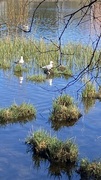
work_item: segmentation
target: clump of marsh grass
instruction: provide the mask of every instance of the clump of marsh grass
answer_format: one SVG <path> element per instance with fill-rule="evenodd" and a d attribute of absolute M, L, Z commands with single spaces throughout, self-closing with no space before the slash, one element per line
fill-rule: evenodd
<path fill-rule="evenodd" d="M 73 76 L 72 75 L 72 74 L 71 70 L 64 66 L 61 65 L 56 68 L 52 68 L 50 71 L 50 75 L 55 76 L 53 77 L 58 77 L 62 76 L 66 78 Z"/>
<path fill-rule="evenodd" d="M 36 110 L 33 105 L 29 104 L 23 103 L 22 104 L 18 106 L 18 105 L 14 103 L 14 104 L 9 107 L 10 108 L 0 109 L 0 121 L 1 123 L 5 122 L 3 123 L 13 122 L 19 120 L 17 121 L 22 120 L 27 120 L 34 117 L 35 119 L 36 115 Z"/>
<path fill-rule="evenodd" d="M 29 69 L 25 68 L 19 64 L 17 64 L 14 68 L 14 70 L 13 68 L 14 73 L 18 73 L 27 72 L 28 70 Z"/>
<path fill-rule="evenodd" d="M 42 157 L 44 157 L 50 161 L 55 162 L 76 162 L 78 155 L 78 149 L 76 145 L 70 140 L 68 140 L 65 142 L 61 141 L 55 137 L 51 137 L 48 133 L 43 130 L 38 131 L 34 132 L 26 139 L 26 143 L 31 146 L 32 150 L 34 150 L 34 153 Z"/>
<path fill-rule="evenodd" d="M 82 93 L 82 98 L 96 98 L 96 89 L 94 85 L 90 82 L 86 84 L 85 88 Z"/>
<path fill-rule="evenodd" d="M 101 178 L 101 161 L 97 162 L 97 161 L 90 162 L 86 159 L 82 159 L 80 163 L 80 167 L 78 171 L 78 172 L 81 176 L 82 178 L 89 179 L 93 179 L 100 180 Z"/>
<path fill-rule="evenodd" d="M 45 76 L 41 75 L 31 75 L 33 76 L 28 76 L 27 79 L 28 81 L 41 82 L 45 82 L 46 78 Z"/>
<path fill-rule="evenodd" d="M 5 59 L 3 62 L 1 59 L 0 64 L 0 69 L 4 69 L 4 70 L 12 68 L 11 67 L 10 62 L 6 62 Z"/>
<path fill-rule="evenodd" d="M 77 107 L 74 103 L 72 98 L 70 96 L 66 95 L 61 95 L 63 96 L 60 96 L 56 99 L 53 101 L 53 109 L 50 116 L 50 120 L 53 121 L 68 121 L 77 120 L 81 117 L 81 113 L 79 111 Z"/>

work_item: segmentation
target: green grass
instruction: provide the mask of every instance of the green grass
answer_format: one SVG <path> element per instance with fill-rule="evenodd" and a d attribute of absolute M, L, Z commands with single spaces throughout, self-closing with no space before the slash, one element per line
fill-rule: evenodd
<path fill-rule="evenodd" d="M 17 73 L 27 72 L 28 70 L 28 69 L 23 67 L 22 65 L 18 64 L 16 65 L 15 65 L 13 70 L 15 75 Z"/>
<path fill-rule="evenodd" d="M 97 162 L 97 161 L 90 162 L 86 159 L 82 159 L 80 163 L 80 167 L 78 171 L 81 176 L 86 179 L 93 179 L 100 180 L 101 178 L 101 161 Z"/>
<path fill-rule="evenodd" d="M 73 100 L 70 96 L 66 95 L 62 95 L 60 96 L 53 101 L 53 108 L 50 116 L 50 120 L 53 122 L 54 121 L 59 121 L 57 122 L 62 121 L 60 122 L 65 121 L 69 121 L 69 122 L 73 120 L 74 122 L 74 120 L 78 120 L 81 116 L 81 114 L 78 109 L 76 105 L 74 104 Z"/>
<path fill-rule="evenodd" d="M 53 137 L 49 134 L 43 130 L 39 130 L 41 131 L 32 132 L 32 134 L 26 139 L 26 143 L 31 146 L 34 151 L 34 153 L 40 156 L 44 157 L 50 161 L 55 162 L 76 162 L 78 155 L 78 149 L 76 145 L 77 144 L 75 144 L 70 140 L 65 141 L 67 142 L 60 141 L 62 140 L 57 139 L 57 137 Z"/>
<path fill-rule="evenodd" d="M 86 84 L 85 88 L 82 93 L 82 98 L 96 98 L 96 92 L 97 94 L 95 86 L 90 82 Z"/>
<path fill-rule="evenodd" d="M 27 79 L 28 81 L 41 82 L 45 82 L 46 78 L 45 76 L 41 75 L 31 75 L 33 76 L 28 76 Z"/>
<path fill-rule="evenodd" d="M 27 66 L 31 63 L 31 62 L 36 61 L 39 66 L 41 67 L 47 64 L 49 64 L 50 61 L 54 61 L 54 63 L 56 66 L 61 64 L 57 64 L 57 60 L 59 59 L 59 54 L 58 45 L 55 41 L 54 43 L 51 42 L 47 44 L 44 40 L 41 39 L 38 41 L 33 40 L 29 39 L 29 40 L 22 37 L 22 38 L 17 37 L 14 39 L 13 40 L 7 37 L 8 38 L 2 39 L 0 41 L 0 63 L 4 61 L 10 64 L 10 67 L 12 67 L 12 63 L 18 59 L 19 59 L 19 57 L 23 56 Z M 62 47 L 62 53 L 63 51 L 62 60 L 61 58 L 62 65 L 55 69 L 58 71 L 54 71 L 54 74 L 57 75 L 61 74 L 65 76 L 71 76 L 72 74 L 72 69 L 76 71 L 74 72 L 77 72 L 85 67 L 85 65 L 88 65 L 90 61 L 91 56 L 93 52 L 93 50 L 91 47 L 85 46 L 81 44 L 74 44 L 70 43 Z M 96 51 L 95 56 L 94 54 L 94 59 L 91 64 L 91 67 L 95 65 L 94 64 L 98 59 L 100 51 Z M 64 63 L 65 61 L 65 66 L 63 65 Z M 3 66 L 0 67 L 3 68 Z"/>
<path fill-rule="evenodd" d="M 0 109 L 0 123 L 5 123 L 3 124 L 10 122 L 8 123 L 13 122 L 14 122 L 22 120 L 22 121 L 27 120 L 34 117 L 35 119 L 36 115 L 36 110 L 33 105 L 24 103 L 22 103 L 22 104 L 18 106 L 19 105 L 15 104 L 12 105 L 8 108 Z"/>
<path fill-rule="evenodd" d="M 66 65 L 66 67 L 62 65 L 59 66 L 54 68 L 50 71 L 50 75 L 52 75 L 54 77 L 59 77 L 63 76 L 64 78 L 68 78 L 72 76 L 72 72 L 69 68 L 68 69 Z"/>

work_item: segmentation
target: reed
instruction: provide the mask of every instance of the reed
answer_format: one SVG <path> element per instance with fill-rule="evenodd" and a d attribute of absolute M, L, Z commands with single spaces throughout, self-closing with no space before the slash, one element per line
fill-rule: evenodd
<path fill-rule="evenodd" d="M 8 38 L 1 39 L 0 42 L 0 68 L 6 69 L 9 68 L 13 69 L 12 68 L 14 61 L 18 60 L 22 55 L 26 64 L 26 68 L 28 69 L 32 67 L 33 62 L 40 68 L 45 65 L 50 63 L 50 61 L 53 61 L 54 63 L 54 69 L 52 69 L 51 74 L 56 77 L 62 76 L 66 78 L 67 78 L 78 72 L 84 68 L 89 64 L 93 51 L 94 50 L 90 47 L 87 47 L 81 44 L 74 44 L 70 43 L 62 47 L 62 57 L 61 62 L 62 64 L 60 65 L 58 61 L 59 57 L 59 52 L 58 45 L 56 42 L 52 43 L 53 42 L 47 43 L 42 39 L 38 40 L 40 41 L 30 40 L 32 39 L 19 38 L 17 37 L 12 40 L 10 37 L 6 37 Z M 96 51 L 94 58 L 91 64 L 90 68 L 94 66 L 96 63 L 98 59 L 100 51 Z"/>

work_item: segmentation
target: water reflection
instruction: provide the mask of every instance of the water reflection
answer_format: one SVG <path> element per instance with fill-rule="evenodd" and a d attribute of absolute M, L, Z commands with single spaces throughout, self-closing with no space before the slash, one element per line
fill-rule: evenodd
<path fill-rule="evenodd" d="M 32 160 L 34 164 L 34 168 L 36 168 L 39 172 L 42 164 L 42 163 L 45 164 L 49 163 L 48 164 L 48 168 L 47 166 L 48 174 L 47 173 L 48 177 L 51 177 L 60 179 L 61 178 L 62 180 L 62 176 L 65 174 L 68 179 L 71 180 L 74 172 L 75 172 L 77 164 L 71 163 L 67 162 L 69 163 L 64 163 L 52 162 L 48 162 L 46 159 L 33 154 L 32 156 Z"/>
<path fill-rule="evenodd" d="M 48 79 L 47 77 L 47 82 L 48 82 L 50 86 L 52 86 L 53 80 L 54 79 Z"/>
<path fill-rule="evenodd" d="M 0 126 L 2 127 L 3 126 L 7 126 L 9 124 L 14 124 L 18 123 L 22 125 L 27 123 L 28 122 L 33 120 L 33 116 L 30 116 L 26 118 L 20 118 L 15 120 L 14 118 L 14 120 L 12 119 L 8 120 L 10 121 L 6 121 L 3 119 L 4 120 L 0 119 Z"/>
<path fill-rule="evenodd" d="M 97 36 L 99 36 L 101 32 L 101 2 L 98 2 L 94 3 L 93 7 L 92 5 L 91 14 L 91 34 Z"/>
<path fill-rule="evenodd" d="M 23 83 L 23 79 L 24 79 L 22 75 L 20 78 L 19 76 L 19 83 L 22 84 Z"/>
<path fill-rule="evenodd" d="M 78 120 L 77 119 L 73 120 L 75 119 L 72 120 L 68 121 L 70 120 L 64 121 L 66 120 L 59 121 L 55 120 L 51 121 L 51 125 L 54 130 L 57 131 L 63 127 L 70 127 L 74 125 L 75 125 Z"/>
<path fill-rule="evenodd" d="M 19 1 L 13 0 L 6 0 L 2 2 L 0 2 L 0 10 L 1 8 L 0 14 L 2 27 L 0 29 L 1 35 L 4 35 L 5 27 L 6 29 L 6 34 L 17 35 L 34 38 L 34 37 L 38 38 L 45 37 L 49 39 L 58 39 L 68 19 L 64 19 L 65 15 L 69 14 L 78 9 L 81 7 L 80 3 L 75 1 L 71 2 L 57 2 L 59 3 L 53 2 L 46 2 L 42 3 L 40 7 L 38 8 L 36 12 L 33 21 L 32 19 L 33 13 L 37 7 L 39 3 L 40 2 L 33 2 L 35 1 L 28 2 L 25 0 L 17 0 Z M 96 2 L 88 13 L 86 17 L 83 17 L 83 21 L 81 22 L 79 26 L 77 26 L 78 23 L 83 15 L 81 14 L 83 13 L 77 13 L 71 24 L 68 27 L 65 32 L 63 36 L 63 44 L 65 41 L 65 43 L 69 41 L 80 41 L 88 43 L 88 39 L 90 40 L 97 35 L 101 33 L 101 4 L 100 2 Z M 30 26 L 31 26 L 31 22 L 33 22 L 31 29 L 31 33 L 24 33 L 23 35 L 23 31 L 29 32 Z M 84 36 L 84 35 L 86 31 L 86 36 Z"/>
<path fill-rule="evenodd" d="M 96 99 L 94 98 L 83 98 L 82 100 L 84 107 L 85 114 L 86 113 L 90 112 L 89 111 L 94 105 L 96 101 Z"/>

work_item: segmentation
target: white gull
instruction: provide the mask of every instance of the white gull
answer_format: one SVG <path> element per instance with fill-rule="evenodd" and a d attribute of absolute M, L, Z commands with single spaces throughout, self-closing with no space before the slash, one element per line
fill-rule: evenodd
<path fill-rule="evenodd" d="M 18 62 L 19 64 L 23 64 L 24 62 L 23 56 L 21 56 L 20 60 Z"/>
<path fill-rule="evenodd" d="M 53 61 L 50 61 L 50 64 L 42 67 L 42 68 L 47 70 L 48 71 L 52 69 L 53 67 Z"/>

